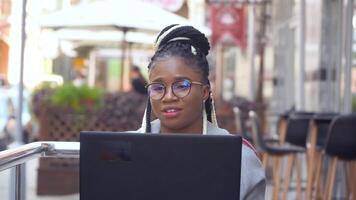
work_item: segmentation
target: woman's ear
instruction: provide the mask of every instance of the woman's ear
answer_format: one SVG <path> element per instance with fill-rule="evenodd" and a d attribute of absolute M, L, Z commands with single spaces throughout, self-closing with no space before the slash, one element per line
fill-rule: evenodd
<path fill-rule="evenodd" d="M 209 98 L 210 94 L 210 86 L 208 85 L 204 85 L 203 88 L 203 100 L 205 101 Z"/>

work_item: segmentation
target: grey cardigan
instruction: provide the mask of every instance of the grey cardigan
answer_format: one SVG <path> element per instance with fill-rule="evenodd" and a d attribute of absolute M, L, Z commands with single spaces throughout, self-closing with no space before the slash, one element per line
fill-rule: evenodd
<path fill-rule="evenodd" d="M 242 146 L 241 174 L 240 199 L 245 200 L 265 200 L 265 195 L 266 183 L 264 170 L 262 168 L 261 163 L 256 154 L 253 148 L 245 141 Z M 229 132 L 227 130 L 215 127 L 208 121 L 207 128 L 207 135 L 229 135 Z M 160 121 L 157 119 L 151 122 L 151 133 L 160 133 Z M 145 133 L 145 130 L 142 126 L 137 132 L 141 133 Z"/>

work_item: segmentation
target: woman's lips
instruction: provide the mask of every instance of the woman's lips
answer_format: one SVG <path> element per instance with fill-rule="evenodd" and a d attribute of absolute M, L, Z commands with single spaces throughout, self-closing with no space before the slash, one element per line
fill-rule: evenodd
<path fill-rule="evenodd" d="M 162 110 L 162 115 L 167 118 L 174 118 L 178 116 L 181 110 L 182 109 L 173 108 L 169 108 L 171 109 L 166 109 Z"/>

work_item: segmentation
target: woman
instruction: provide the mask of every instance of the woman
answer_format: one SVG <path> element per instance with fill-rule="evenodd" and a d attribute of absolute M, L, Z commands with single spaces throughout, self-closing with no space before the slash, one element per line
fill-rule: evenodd
<path fill-rule="evenodd" d="M 208 79 L 209 73 L 209 66 L 206 57 L 210 49 L 210 46 L 206 36 L 191 26 L 175 25 L 170 25 L 161 31 L 156 40 L 155 46 L 156 50 L 149 65 L 149 83 L 147 87 L 149 96 L 143 124 L 139 132 L 154 133 L 184 133 L 229 135 L 225 129 L 218 128 L 216 118 L 215 111 L 210 90 L 210 84 Z M 265 177 L 260 162 L 251 146 L 245 140 L 242 149 L 242 157 L 240 199 L 264 199 L 265 191 Z M 151 122 L 151 110 L 158 119 Z"/>

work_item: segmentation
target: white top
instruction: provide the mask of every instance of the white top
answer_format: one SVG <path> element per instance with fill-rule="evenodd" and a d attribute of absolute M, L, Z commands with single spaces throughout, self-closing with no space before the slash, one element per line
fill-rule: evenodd
<path fill-rule="evenodd" d="M 242 147 L 241 174 L 240 195 L 240 199 L 245 200 L 265 200 L 265 193 L 266 185 L 265 174 L 260 161 L 255 152 L 252 146 L 244 139 Z M 215 127 L 212 123 L 208 122 L 207 127 L 207 135 L 230 135 L 227 130 Z M 158 119 L 151 122 L 151 133 L 160 133 L 160 122 Z M 145 133 L 145 129 L 142 127 L 136 132 Z"/>

